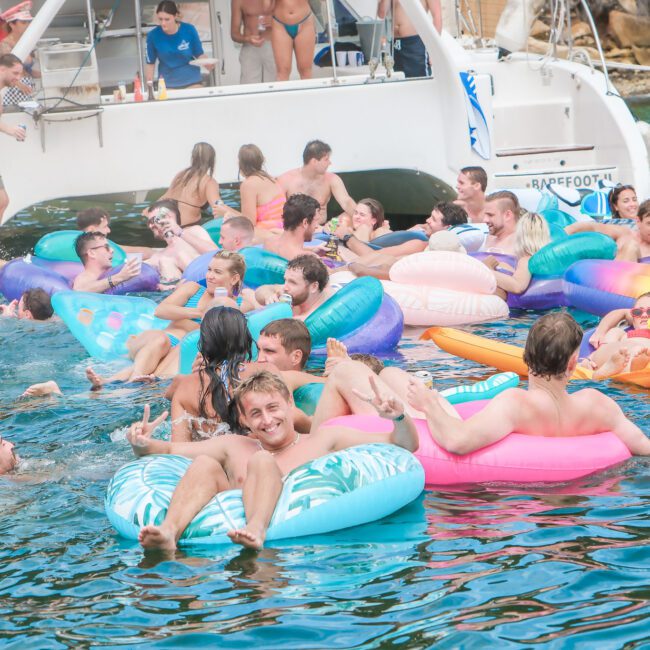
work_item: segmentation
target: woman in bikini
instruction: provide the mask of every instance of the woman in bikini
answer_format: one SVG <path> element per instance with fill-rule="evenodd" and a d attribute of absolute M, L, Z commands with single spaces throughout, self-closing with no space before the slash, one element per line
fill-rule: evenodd
<path fill-rule="evenodd" d="M 264 157 L 260 149 L 254 143 L 241 146 L 238 156 L 240 173 L 244 178 L 240 185 L 241 207 L 242 215 L 250 219 L 254 226 L 258 237 L 262 238 L 273 230 L 280 231 L 283 227 L 283 209 L 286 202 L 286 193 L 276 180 L 264 170 Z"/>
<path fill-rule="evenodd" d="M 171 377 L 178 372 L 179 348 L 180 340 L 188 333 L 198 328 L 205 312 L 212 307 L 220 305 L 232 307 L 245 312 L 252 309 L 253 305 L 240 296 L 246 267 L 243 257 L 237 253 L 226 251 L 218 251 L 210 262 L 206 276 L 206 287 L 194 282 L 184 282 L 175 291 L 158 305 L 154 315 L 159 318 L 171 321 L 164 330 L 148 330 L 131 339 L 128 344 L 129 355 L 133 360 L 133 365 L 106 379 L 97 375 L 91 367 L 87 368 L 86 374 L 94 389 L 98 389 L 108 382 L 121 381 L 128 382 L 150 380 L 152 374 L 159 377 Z M 226 289 L 226 295 L 220 296 L 218 289 Z"/>
<path fill-rule="evenodd" d="M 315 47 L 316 35 L 314 19 L 308 0 L 277 0 L 273 16 L 272 45 L 276 64 L 278 81 L 288 80 L 291 73 L 293 53 L 295 53 L 298 70 L 301 79 L 308 79 L 312 77 L 312 70 Z"/>
<path fill-rule="evenodd" d="M 235 215 L 239 213 L 225 205 L 220 196 L 218 183 L 213 176 L 216 156 L 214 148 L 210 144 L 203 142 L 199 142 L 193 146 L 190 166 L 180 172 L 174 177 L 170 186 L 161 199 L 171 199 L 177 201 L 180 211 L 181 218 L 180 223 L 181 227 L 198 224 L 201 218 L 201 210 L 210 206 L 215 218 L 228 214 Z"/>
<path fill-rule="evenodd" d="M 239 383 L 243 363 L 250 360 L 252 351 L 252 340 L 245 317 L 240 311 L 227 307 L 217 307 L 209 310 L 201 323 L 198 349 L 200 361 L 197 371 L 189 375 L 180 376 L 175 379 L 167 394 L 171 398 L 172 436 L 172 442 L 190 442 L 240 430 L 236 412 L 231 403 L 232 393 Z"/>

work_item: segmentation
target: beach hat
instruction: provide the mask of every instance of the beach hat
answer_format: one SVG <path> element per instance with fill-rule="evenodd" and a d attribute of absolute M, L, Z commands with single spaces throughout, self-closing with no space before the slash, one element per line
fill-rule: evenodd
<path fill-rule="evenodd" d="M 432 234 L 429 239 L 428 250 L 433 251 L 443 251 L 456 252 L 465 254 L 466 250 L 462 244 L 458 236 L 454 233 L 447 230 L 442 230 Z"/>
<path fill-rule="evenodd" d="M 31 10 L 32 4 L 31 0 L 27 0 L 12 7 L 0 14 L 0 19 L 6 22 L 21 21 L 32 21 L 33 17 L 31 14 Z"/>

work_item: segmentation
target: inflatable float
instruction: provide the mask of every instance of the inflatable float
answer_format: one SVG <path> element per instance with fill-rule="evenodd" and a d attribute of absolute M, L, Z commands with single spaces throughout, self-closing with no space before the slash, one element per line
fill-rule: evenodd
<path fill-rule="evenodd" d="M 528 369 L 523 360 L 523 348 L 518 346 L 499 342 L 451 328 L 443 328 L 436 327 L 428 329 L 419 337 L 424 340 L 433 340 L 439 348 L 453 355 L 485 365 L 497 368 L 502 371 L 514 372 L 523 377 L 528 376 Z M 612 381 L 631 384 L 650 389 L 650 369 L 645 369 L 640 371 L 623 373 L 609 377 Z M 579 366 L 572 375 L 571 380 L 592 380 L 593 371 Z"/>
<path fill-rule="evenodd" d="M 406 256 L 394 263 L 389 273 L 390 280 L 382 282 L 385 290 L 399 305 L 404 315 L 404 324 L 413 326 L 454 325 L 477 323 L 508 317 L 509 312 L 506 303 L 495 294 L 496 282 L 492 272 L 484 265 L 466 254 L 443 251 L 426 251 Z"/>
<path fill-rule="evenodd" d="M 581 436 L 551 438 L 513 433 L 493 444 L 465 455 L 452 454 L 439 446 L 432 438 L 425 420 L 416 418 L 415 422 L 419 437 L 419 447 L 415 455 L 424 467 L 426 486 L 497 482 L 531 483 L 567 481 L 583 477 L 624 461 L 631 457 L 629 450 L 617 436 L 610 432 Z M 386 433 L 392 431 L 394 425 L 391 421 L 375 416 L 349 415 L 328 420 L 323 426 L 338 425 L 369 431 Z M 455 407 L 461 417 L 467 419 L 484 408 L 488 400 L 460 404 Z"/>
<path fill-rule="evenodd" d="M 30 256 L 22 258 L 16 258 L 0 269 L 0 292 L 9 300 L 18 299 L 25 290 L 36 288 L 41 288 L 51 295 L 58 292 L 71 289 L 73 281 L 83 269 L 81 262 L 59 261 L 52 261 Z M 132 292 L 156 291 L 160 280 L 158 271 L 144 262 L 139 275 L 126 281 L 105 292 L 106 294 L 121 295 Z M 101 276 L 102 279 L 116 274 L 122 269 L 121 265 L 113 267 Z"/>
<path fill-rule="evenodd" d="M 34 248 L 34 255 L 45 260 L 75 262 L 82 263 L 76 252 L 75 247 L 76 240 L 82 233 L 82 231 L 74 230 L 62 230 L 46 234 L 38 240 Z M 123 249 L 117 244 L 109 240 L 107 241 L 113 252 L 113 257 L 112 262 L 113 266 L 119 266 L 125 263 L 127 255 Z"/>
<path fill-rule="evenodd" d="M 585 312 L 601 316 L 613 310 L 632 307 L 637 297 L 650 290 L 650 265 L 623 261 L 585 260 L 573 264 L 564 275 L 563 287 L 568 304 Z"/>
<path fill-rule="evenodd" d="M 393 445 L 368 444 L 329 454 L 292 470 L 286 477 L 281 495 L 268 528 L 266 542 L 326 533 L 375 521 L 394 513 L 418 497 L 424 486 L 424 469 L 411 453 Z M 159 525 L 164 519 L 173 491 L 191 463 L 186 457 L 170 456 L 148 456 L 134 461 L 121 468 L 109 483 L 105 500 L 105 510 L 111 523 L 121 536 L 135 540 L 144 525 Z M 179 540 L 179 546 L 232 544 L 226 532 L 246 525 L 240 489 L 219 493 L 196 515 Z"/>
<path fill-rule="evenodd" d="M 246 263 L 246 271 L 244 281 L 245 286 L 254 289 L 265 284 L 284 284 L 284 273 L 289 260 L 267 251 L 259 247 L 247 247 L 237 251 L 243 256 Z M 200 283 L 204 283 L 208 267 L 217 250 L 213 250 L 201 255 L 188 265 L 183 274 L 183 279 Z"/>
<path fill-rule="evenodd" d="M 470 384 L 453 387 L 440 391 L 440 395 L 446 398 L 450 403 L 455 404 L 484 399 L 490 399 L 506 389 L 516 387 L 519 383 L 519 376 L 512 372 L 506 372 L 493 375 L 487 379 Z M 313 382 L 302 385 L 294 391 L 293 396 L 295 405 L 308 415 L 313 415 L 325 385 L 323 382 Z"/>

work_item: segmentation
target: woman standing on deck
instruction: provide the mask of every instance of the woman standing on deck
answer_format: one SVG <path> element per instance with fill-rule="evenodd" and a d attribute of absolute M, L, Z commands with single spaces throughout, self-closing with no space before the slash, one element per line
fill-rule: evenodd
<path fill-rule="evenodd" d="M 175 175 L 170 186 L 161 199 L 171 199 L 177 201 L 180 212 L 180 223 L 181 227 L 198 224 L 201 218 L 201 210 L 210 206 L 215 217 L 223 216 L 227 214 L 238 214 L 225 205 L 220 196 L 218 183 L 213 176 L 216 156 L 214 148 L 209 143 L 201 142 L 194 145 L 191 156 L 191 165 Z"/>
<path fill-rule="evenodd" d="M 193 60 L 206 57 L 197 31 L 193 25 L 180 21 L 180 12 L 174 1 L 164 0 L 156 7 L 156 15 L 160 25 L 147 34 L 145 76 L 147 83 L 153 82 L 154 68 L 157 60 L 159 79 L 164 78 L 166 87 L 176 89 L 201 87 L 202 81 L 200 68 L 189 63 Z M 211 70 L 214 65 L 205 65 L 206 69 Z"/>
<path fill-rule="evenodd" d="M 268 231 L 283 228 L 283 209 L 286 202 L 286 194 L 275 178 L 269 175 L 264 169 L 264 157 L 260 149 L 254 144 L 242 145 L 239 151 L 238 158 L 240 174 L 245 178 L 240 184 L 241 214 L 251 220 L 256 230 Z"/>
<path fill-rule="evenodd" d="M 301 79 L 308 79 L 312 77 L 312 70 L 315 47 L 316 35 L 314 19 L 308 0 L 276 0 L 275 8 L 273 16 L 272 45 L 276 64 L 278 81 L 288 80 L 291 73 L 293 53 L 295 53 L 298 70 Z"/>

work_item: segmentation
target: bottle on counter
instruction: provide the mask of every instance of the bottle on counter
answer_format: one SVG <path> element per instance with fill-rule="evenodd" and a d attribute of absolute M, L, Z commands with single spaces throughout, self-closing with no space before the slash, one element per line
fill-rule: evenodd
<path fill-rule="evenodd" d="M 156 99 L 154 91 L 154 85 L 153 80 L 151 80 L 147 82 L 147 101 L 153 101 Z"/>
<path fill-rule="evenodd" d="M 134 91 L 134 102 L 142 102 L 144 98 L 143 99 L 142 88 L 141 80 L 138 72 L 134 79 L 133 87 Z"/>
<path fill-rule="evenodd" d="M 164 100 L 168 99 L 167 89 L 164 78 L 161 75 L 158 80 L 158 91 L 157 100 Z"/>

